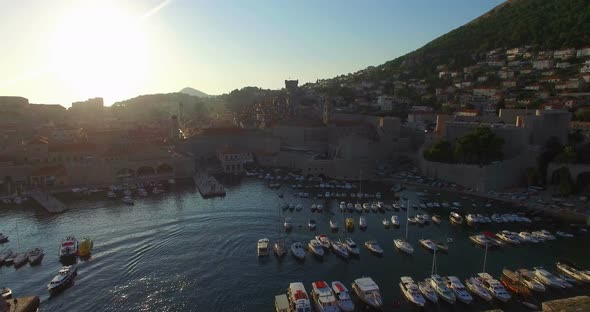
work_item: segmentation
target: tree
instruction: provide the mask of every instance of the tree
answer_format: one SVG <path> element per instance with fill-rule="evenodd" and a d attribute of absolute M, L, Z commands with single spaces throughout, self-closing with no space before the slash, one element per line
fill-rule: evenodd
<path fill-rule="evenodd" d="M 451 143 L 447 140 L 441 140 L 436 142 L 432 147 L 424 151 L 424 158 L 430 161 L 450 163 L 454 162 L 453 147 L 452 149 Z"/>
<path fill-rule="evenodd" d="M 558 172 L 559 180 L 558 190 L 559 194 L 563 196 L 567 196 L 572 194 L 574 190 L 574 186 L 573 181 L 569 168 L 564 166 L 564 167 L 560 168 Z"/>
<path fill-rule="evenodd" d="M 455 145 L 455 153 L 456 157 L 467 163 L 479 164 L 480 167 L 493 161 L 501 160 L 503 156 L 502 148 L 505 143 L 504 139 L 499 137 L 488 127 L 478 127 L 472 132 L 458 139 Z"/>
<path fill-rule="evenodd" d="M 566 146 L 560 154 L 558 154 L 556 158 L 555 158 L 557 162 L 565 164 L 570 164 L 574 162 L 575 162 L 577 157 L 576 152 L 572 146 Z"/>

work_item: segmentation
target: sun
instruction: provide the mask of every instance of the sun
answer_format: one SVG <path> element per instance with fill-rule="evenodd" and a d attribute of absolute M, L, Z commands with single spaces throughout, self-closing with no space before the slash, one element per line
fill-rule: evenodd
<path fill-rule="evenodd" d="M 78 7 L 70 8 L 59 20 L 50 41 L 50 61 L 52 70 L 59 81 L 74 97 L 79 98 L 99 96 L 111 101 L 120 99 L 145 81 L 149 64 L 149 51 L 147 36 L 140 18 L 132 15 L 116 4 L 105 1 Z"/>

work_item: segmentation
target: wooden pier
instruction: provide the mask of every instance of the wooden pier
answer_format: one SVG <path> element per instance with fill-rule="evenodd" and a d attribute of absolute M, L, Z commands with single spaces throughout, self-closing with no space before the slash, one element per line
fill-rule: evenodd
<path fill-rule="evenodd" d="M 67 210 L 67 206 L 60 201 L 48 192 L 38 190 L 34 190 L 28 194 L 44 208 L 48 211 L 52 213 L 59 213 Z"/>
<path fill-rule="evenodd" d="M 197 189 L 200 193 L 203 198 L 206 198 L 220 196 L 225 196 L 226 194 L 224 187 L 218 180 L 211 176 L 206 173 L 197 172 L 193 175 L 193 179 Z"/>

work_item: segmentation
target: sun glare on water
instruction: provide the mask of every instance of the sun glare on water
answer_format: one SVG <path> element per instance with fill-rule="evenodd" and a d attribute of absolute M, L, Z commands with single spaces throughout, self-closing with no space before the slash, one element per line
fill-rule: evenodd
<path fill-rule="evenodd" d="M 62 85 L 67 86 L 71 93 L 79 98 L 101 96 L 108 100 L 120 99 L 136 87 L 141 85 L 145 79 L 149 63 L 149 50 L 147 34 L 140 19 L 114 4 L 106 1 L 90 5 L 71 8 L 60 18 L 51 41 L 51 67 Z"/>

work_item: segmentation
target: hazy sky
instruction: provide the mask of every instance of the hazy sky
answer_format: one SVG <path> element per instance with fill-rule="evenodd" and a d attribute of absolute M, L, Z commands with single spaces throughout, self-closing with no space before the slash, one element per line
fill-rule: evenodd
<path fill-rule="evenodd" d="M 434 38 L 462 25 L 502 2 L 498 0 L 357 0 L 237 0 L 233 1 L 159 0 L 102 0 L 98 1 L 34 0 L 0 0 L 0 95 L 17 95 L 26 97 L 33 103 L 54 103 L 69 106 L 71 102 L 97 96 L 104 96 L 106 104 L 147 93 L 174 92 L 189 86 L 210 94 L 220 94 L 246 86 L 257 86 L 265 88 L 281 88 L 286 78 L 299 79 L 301 83 L 348 73 L 373 65 L 377 65 L 418 48 Z"/>

